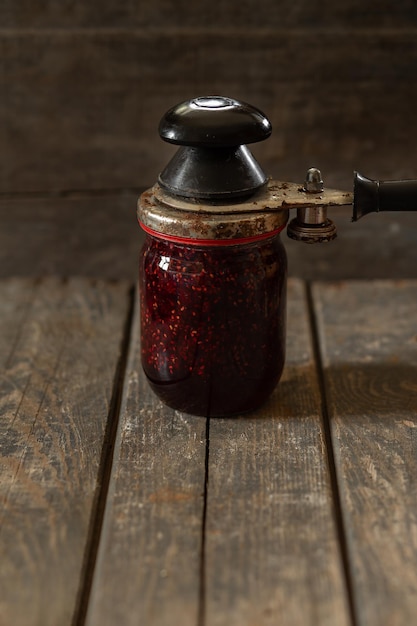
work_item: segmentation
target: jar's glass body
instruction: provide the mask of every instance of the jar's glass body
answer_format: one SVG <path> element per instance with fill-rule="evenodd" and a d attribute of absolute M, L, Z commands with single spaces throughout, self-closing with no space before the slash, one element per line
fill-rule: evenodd
<path fill-rule="evenodd" d="M 205 246 L 171 242 L 148 234 L 141 253 L 140 270 L 142 365 L 153 390 L 169 406 L 191 414 L 211 416 L 226 416 L 253 410 L 263 403 L 274 389 L 281 375 L 285 357 L 286 278 L 287 266 L 285 249 L 278 235 L 254 242 L 235 245 Z"/>

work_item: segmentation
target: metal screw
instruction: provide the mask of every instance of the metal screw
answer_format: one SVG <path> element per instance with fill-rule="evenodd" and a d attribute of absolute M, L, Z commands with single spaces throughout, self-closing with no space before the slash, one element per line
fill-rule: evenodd
<path fill-rule="evenodd" d="M 304 185 L 304 190 L 309 193 L 319 193 L 323 192 L 324 186 L 320 170 L 316 168 L 312 167 L 307 172 Z"/>
<path fill-rule="evenodd" d="M 297 209 L 297 217 L 292 220 L 288 226 L 287 233 L 290 238 L 307 243 L 314 243 L 330 241 L 337 237 L 336 228 L 333 222 L 327 218 L 327 206 L 321 206 L 317 207 L 305 205 Z M 307 193 L 315 194 L 324 192 L 324 186 L 320 170 L 316 168 L 310 168 L 307 172 L 303 189 Z"/>

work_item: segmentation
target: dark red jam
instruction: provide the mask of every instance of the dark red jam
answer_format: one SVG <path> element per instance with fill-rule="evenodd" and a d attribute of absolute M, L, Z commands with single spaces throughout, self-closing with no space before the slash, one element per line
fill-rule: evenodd
<path fill-rule="evenodd" d="M 275 387 L 282 373 L 285 355 L 286 273 L 286 253 L 278 235 L 259 241 L 236 245 L 204 246 L 175 243 L 148 234 L 141 254 L 140 269 L 142 364 L 154 392 L 169 406 L 191 414 L 209 416 L 226 416 L 254 410 L 266 400 Z"/>

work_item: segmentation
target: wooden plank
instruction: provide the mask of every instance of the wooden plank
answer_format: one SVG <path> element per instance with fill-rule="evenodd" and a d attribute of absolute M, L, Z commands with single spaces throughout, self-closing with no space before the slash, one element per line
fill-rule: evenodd
<path fill-rule="evenodd" d="M 158 139 L 158 122 L 166 110 L 179 101 L 209 92 L 224 93 L 253 103 L 267 113 L 275 130 L 272 139 L 253 148 L 267 172 L 281 177 L 290 163 L 300 169 L 300 177 L 314 163 L 322 168 L 350 176 L 353 168 L 362 169 L 379 178 L 389 177 L 399 169 L 403 176 L 416 176 L 417 147 L 413 131 L 417 86 L 413 79 L 417 51 L 414 31 L 319 32 L 260 30 L 237 32 L 176 31 L 124 30 L 57 30 L 0 33 L 0 186 L 3 192 L 144 187 L 152 185 L 174 150 Z"/>
<path fill-rule="evenodd" d="M 113 194 L 96 197 L 88 195 L 68 198 L 50 197 L 28 198 L 11 198 L 0 200 L 0 278 L 12 276 L 42 276 L 49 275 L 90 277 L 112 280 L 125 279 L 133 283 L 137 279 L 139 250 L 143 241 L 143 234 L 136 221 L 136 205 L 139 192 L 128 194 Z"/>
<path fill-rule="evenodd" d="M 380 0 L 369 5 L 357 0 L 335 4 L 328 0 L 323 2 L 302 0 L 296 3 L 286 0 L 279 3 L 269 0 L 256 4 L 251 0 L 224 3 L 202 0 L 194 5 L 182 0 L 173 3 L 169 0 L 157 0 L 152 3 L 128 1 L 121 3 L 116 0 L 104 0 L 100 5 L 100 11 L 93 2 L 85 3 L 59 4 L 51 0 L 2 0 L 0 7 L 0 23 L 3 28 L 70 28 L 82 27 L 89 28 L 114 27 L 163 29 L 201 28 L 217 31 L 221 29 L 239 28 L 249 32 L 254 28 L 274 27 L 279 29 L 302 28 L 309 30 L 329 28 L 359 29 L 374 28 L 407 28 L 416 23 L 417 16 L 415 4 L 410 0 L 403 0 L 399 3 L 391 3 L 387 0 Z"/>
<path fill-rule="evenodd" d="M 271 400 L 255 414 L 232 420 L 222 419 L 211 420 L 205 558 L 206 626 L 239 626 L 279 624 L 285 626 L 340 626 L 350 624 L 349 611 L 336 527 L 333 514 L 332 497 L 320 411 L 320 395 L 317 383 L 304 289 L 301 282 L 295 281 L 289 284 L 288 354 L 284 376 Z"/>
<path fill-rule="evenodd" d="M 205 481 L 206 419 L 189 416 L 167 408 L 150 391 L 140 365 L 139 318 L 137 313 L 134 318 L 132 342 L 126 378 L 114 464 L 90 604 L 86 624 L 90 626 L 136 625 L 163 626 L 178 624 L 185 626 L 196 626 L 200 609 L 200 584 L 201 550 Z"/>
<path fill-rule="evenodd" d="M 113 419 L 110 406 L 117 365 L 121 352 L 123 333 L 129 305 L 127 284 L 92 282 L 80 279 L 65 281 L 53 278 L 39 281 L 14 279 L 0 282 L 0 463 L 0 624 L 6 626 L 64 626 L 72 624 L 88 558 L 90 526 L 94 517 L 101 479 L 99 474 L 108 418 Z"/>
<path fill-rule="evenodd" d="M 356 602 L 358 626 L 397 626 L 414 623 L 417 610 L 417 493 L 415 487 L 417 476 L 417 307 L 417 281 L 375 281 L 315 285 L 314 290 L 332 429 Z"/>
<path fill-rule="evenodd" d="M 308 245 L 286 238 L 286 244 L 290 274 L 312 281 L 324 280 L 407 278 L 417 278 L 417 213 L 396 212 L 372 214 L 355 223 L 351 223 L 352 207 L 329 210 L 329 217 L 335 222 L 338 232 L 338 238 L 329 244 L 317 245 Z"/>

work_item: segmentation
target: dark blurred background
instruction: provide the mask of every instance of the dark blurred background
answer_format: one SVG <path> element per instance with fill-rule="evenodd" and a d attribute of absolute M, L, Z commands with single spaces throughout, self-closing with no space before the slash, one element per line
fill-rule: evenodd
<path fill-rule="evenodd" d="M 278 180 L 302 181 L 307 167 L 318 166 L 328 186 L 351 190 L 353 169 L 375 178 L 417 178 L 417 4 L 412 0 L 384 0 L 332 2 L 328 0 L 233 0 L 228 2 L 171 0 L 1 0 L 0 9 L 0 275 L 83 274 L 114 278 L 135 276 L 140 234 L 134 218 L 137 193 L 153 183 L 175 149 L 159 140 L 157 129 L 162 114 L 177 102 L 200 95 L 220 94 L 247 101 L 263 110 L 273 123 L 273 136 L 252 150 L 267 172 Z M 417 214 L 373 215 L 351 225 L 347 209 L 332 214 L 341 234 L 336 242 L 314 246 L 288 242 L 291 273 L 307 278 L 417 277 Z"/>

